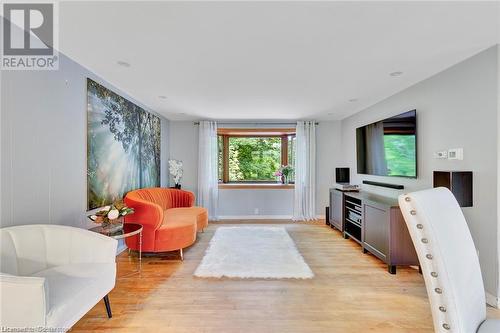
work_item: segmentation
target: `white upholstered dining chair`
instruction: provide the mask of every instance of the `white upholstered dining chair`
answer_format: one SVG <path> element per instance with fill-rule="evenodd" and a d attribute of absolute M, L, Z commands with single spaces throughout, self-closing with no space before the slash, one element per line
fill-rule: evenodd
<path fill-rule="evenodd" d="M 453 194 L 447 188 L 435 188 L 402 195 L 399 198 L 399 204 L 417 253 L 421 265 L 432 313 L 435 332 L 474 333 L 500 333 L 500 320 L 486 319 L 486 311 L 485 292 L 477 253 L 470 232 L 463 214 Z"/>
<path fill-rule="evenodd" d="M 60 332 L 68 330 L 95 305 L 104 298 L 108 317 L 112 317 L 108 294 L 115 286 L 117 240 L 83 229 L 58 225 L 24 225 L 4 228 L 0 229 L 0 328 L 13 331 L 19 328 L 29 331 L 55 331 Z"/>

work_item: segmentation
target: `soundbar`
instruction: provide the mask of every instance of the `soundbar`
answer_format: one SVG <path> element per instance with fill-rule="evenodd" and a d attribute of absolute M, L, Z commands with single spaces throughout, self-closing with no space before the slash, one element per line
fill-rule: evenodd
<path fill-rule="evenodd" d="M 376 186 L 389 188 L 396 189 L 400 189 L 398 190 L 404 189 L 404 186 L 402 185 L 397 184 L 393 184 L 378 182 L 364 180 L 363 183 L 364 184 Z"/>

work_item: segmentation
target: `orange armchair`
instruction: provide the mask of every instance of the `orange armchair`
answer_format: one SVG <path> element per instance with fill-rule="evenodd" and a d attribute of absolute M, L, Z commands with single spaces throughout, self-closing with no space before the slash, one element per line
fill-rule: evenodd
<path fill-rule="evenodd" d="M 135 213 L 125 217 L 125 222 L 136 222 L 143 225 L 142 252 L 162 252 L 180 250 L 191 245 L 196 241 L 196 232 L 205 228 L 208 224 L 208 214 L 205 208 L 199 207 L 193 207 L 195 196 L 191 192 L 177 189 L 163 188 L 146 188 L 128 192 L 124 199 L 125 203 L 130 207 L 135 208 Z M 138 238 L 132 237 L 125 240 L 127 245 L 130 249 L 139 250 Z"/>

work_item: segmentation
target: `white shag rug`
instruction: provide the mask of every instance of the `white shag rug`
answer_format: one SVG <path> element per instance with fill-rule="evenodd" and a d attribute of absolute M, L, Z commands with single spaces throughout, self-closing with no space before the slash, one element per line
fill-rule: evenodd
<path fill-rule="evenodd" d="M 294 242 L 284 227 L 239 226 L 235 227 L 219 227 L 210 242 L 209 246 L 201 263 L 193 274 L 198 277 L 204 277 L 219 278 L 223 277 L 236 278 L 258 278 L 281 279 L 285 278 L 308 279 L 314 277 L 313 273 L 297 249 Z"/>

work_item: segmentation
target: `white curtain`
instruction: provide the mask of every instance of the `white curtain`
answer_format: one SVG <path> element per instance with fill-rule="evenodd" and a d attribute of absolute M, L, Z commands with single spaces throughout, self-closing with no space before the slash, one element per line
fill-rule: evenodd
<path fill-rule="evenodd" d="M 382 175 L 387 175 L 388 173 L 386 160 L 385 156 L 384 139 L 384 126 L 383 122 L 378 122 L 373 124 L 366 126 L 366 157 L 367 171 L 369 174 Z"/>
<path fill-rule="evenodd" d="M 316 125 L 314 121 L 298 121 L 296 129 L 296 149 L 295 172 L 295 180 L 294 203 L 293 220 L 298 221 L 307 221 L 316 219 L 315 208 L 315 173 L 316 151 Z"/>
<path fill-rule="evenodd" d="M 198 205 L 207 209 L 210 220 L 218 220 L 218 153 L 217 130 L 217 123 L 213 121 L 200 121 L 199 126 L 199 142 L 198 165 L 198 191 L 197 195 Z"/>

